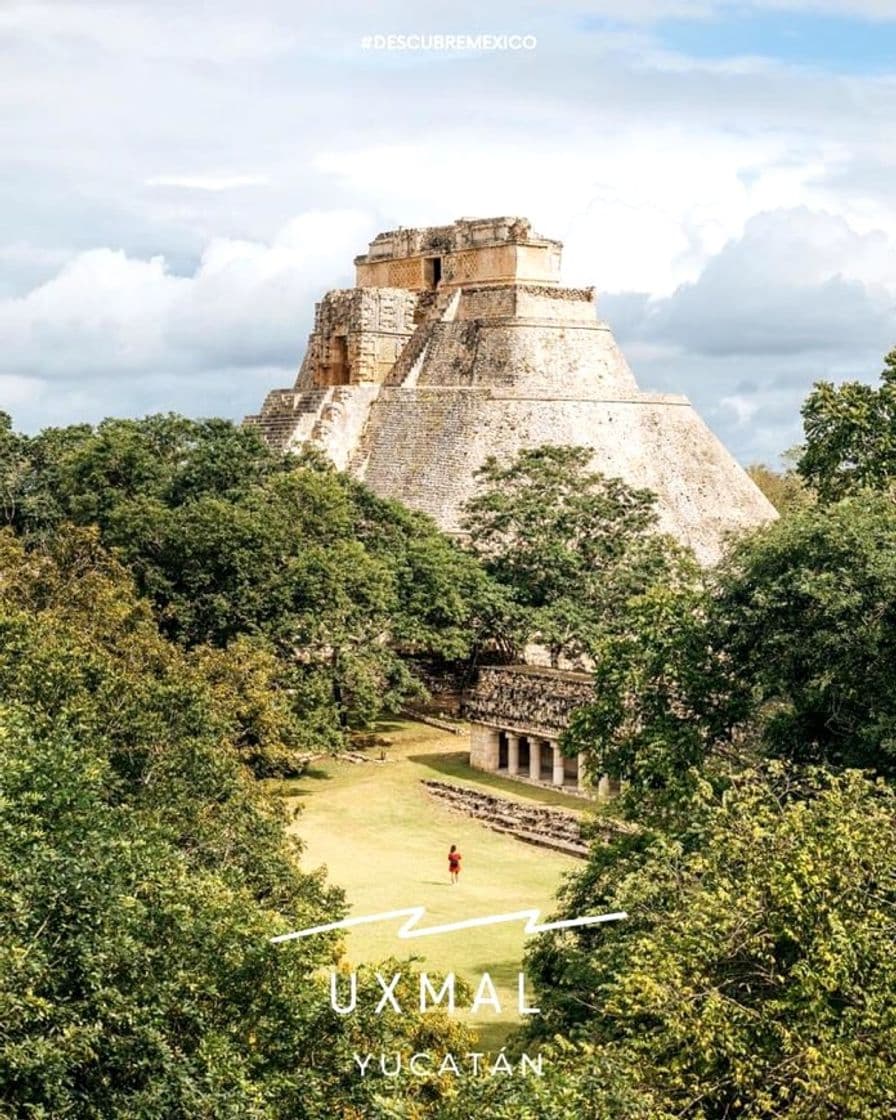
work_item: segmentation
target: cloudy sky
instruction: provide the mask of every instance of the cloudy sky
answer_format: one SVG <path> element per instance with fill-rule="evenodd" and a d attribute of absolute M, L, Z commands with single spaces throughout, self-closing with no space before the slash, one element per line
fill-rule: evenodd
<path fill-rule="evenodd" d="M 382 228 L 446 223 L 462 215 L 526 214 L 543 234 L 564 240 L 564 280 L 597 285 L 601 314 L 612 324 L 643 387 L 686 393 L 740 459 L 771 461 L 800 438 L 799 404 L 817 377 L 875 379 L 896 337 L 896 0 L 606 0 L 428 4 L 285 0 L 0 0 L 3 141 L 0 181 L 0 402 L 21 429 L 169 409 L 237 417 L 256 409 L 268 388 L 291 384 L 321 292 L 351 283 L 351 258 Z M 536 49 L 412 51 L 363 49 L 364 35 L 534 35 Z"/>

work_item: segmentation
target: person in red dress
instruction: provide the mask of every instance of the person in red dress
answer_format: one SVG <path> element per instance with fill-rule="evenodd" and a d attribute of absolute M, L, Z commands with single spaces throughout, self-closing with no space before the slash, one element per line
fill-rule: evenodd
<path fill-rule="evenodd" d="M 457 883 L 460 870 L 462 857 L 456 846 L 452 844 L 448 855 L 449 871 L 452 884 Z"/>

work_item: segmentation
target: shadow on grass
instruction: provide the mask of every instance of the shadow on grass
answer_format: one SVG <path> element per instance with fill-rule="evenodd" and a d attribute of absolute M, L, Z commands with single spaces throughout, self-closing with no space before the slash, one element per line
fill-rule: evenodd
<path fill-rule="evenodd" d="M 332 780 L 332 774 L 327 770 L 320 767 L 309 766 L 297 780 L 300 781 L 304 779 L 321 780 Z"/>
<path fill-rule="evenodd" d="M 515 1007 L 518 997 L 518 979 L 520 968 L 518 962 L 499 961 L 478 964 L 472 968 L 477 975 L 487 972 L 496 987 L 507 990 L 501 992 L 501 1001 L 506 1005 L 510 999 Z"/>
<path fill-rule="evenodd" d="M 480 1050 L 486 1053 L 490 1058 L 497 1054 L 507 1043 L 510 1035 L 519 1028 L 518 1024 L 505 1022 L 475 1022 L 471 1019 L 469 1023 L 473 1028 L 477 1037 L 477 1044 Z"/>
<path fill-rule="evenodd" d="M 408 755 L 408 761 L 414 762 L 440 773 L 458 777 L 473 777 L 475 773 L 466 761 L 466 753 L 462 751 L 456 752 L 447 752 L 435 750 L 431 753 Z"/>
<path fill-rule="evenodd" d="M 325 783 L 333 780 L 333 775 L 327 770 L 320 767 L 309 766 L 302 774 L 295 778 L 285 779 L 270 779 L 271 783 L 268 788 L 277 795 L 289 798 L 310 796 L 317 792 L 321 792 L 321 788 L 316 788 L 318 783 Z"/>

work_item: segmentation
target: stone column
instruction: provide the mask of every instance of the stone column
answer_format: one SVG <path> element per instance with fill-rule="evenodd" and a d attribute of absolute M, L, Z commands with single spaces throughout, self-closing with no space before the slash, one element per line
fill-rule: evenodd
<path fill-rule="evenodd" d="M 541 740 L 531 736 L 529 738 L 530 749 L 529 760 L 529 777 L 533 780 L 540 780 L 541 758 Z"/>
<path fill-rule="evenodd" d="M 470 729 L 470 763 L 473 768 L 490 772 L 498 769 L 499 755 L 499 733 L 497 729 L 487 725 L 472 723 Z"/>
<path fill-rule="evenodd" d="M 600 776 L 597 787 L 598 800 L 607 800 L 610 796 L 611 792 L 610 779 L 606 774 Z"/>
<path fill-rule="evenodd" d="M 519 774 L 519 735 L 505 731 L 508 746 L 507 763 L 507 767 L 508 775 L 515 776 Z"/>
<path fill-rule="evenodd" d="M 582 791 L 585 787 L 585 757 L 584 753 L 579 753 L 577 756 L 577 788 Z"/>
<path fill-rule="evenodd" d="M 559 745 L 556 741 L 550 741 L 553 754 L 553 786 L 563 787 L 565 780 L 565 775 L 564 758 Z"/>

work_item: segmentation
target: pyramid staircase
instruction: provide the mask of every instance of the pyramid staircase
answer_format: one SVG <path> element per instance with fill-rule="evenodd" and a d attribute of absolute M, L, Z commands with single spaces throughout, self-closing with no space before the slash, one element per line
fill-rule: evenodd
<path fill-rule="evenodd" d="M 303 391 L 290 390 L 275 390 L 267 394 L 260 413 L 245 418 L 245 425 L 258 429 L 265 440 L 272 448 L 281 451 L 312 438 L 315 426 L 319 424 L 323 411 L 327 407 L 334 392 L 333 388 L 320 388 Z"/>

